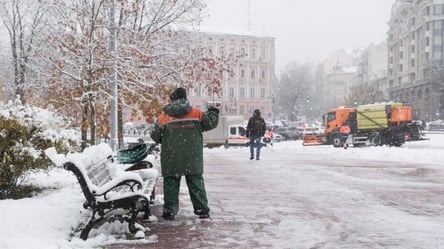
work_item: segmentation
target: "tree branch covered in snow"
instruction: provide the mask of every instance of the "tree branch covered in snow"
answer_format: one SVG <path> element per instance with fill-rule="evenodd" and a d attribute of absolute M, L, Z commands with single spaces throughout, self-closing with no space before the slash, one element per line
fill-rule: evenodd
<path fill-rule="evenodd" d="M 232 65 L 237 59 L 237 55 L 215 56 L 209 51 L 205 52 L 193 50 L 181 51 L 185 44 L 191 44 L 192 38 L 190 31 L 179 31 L 193 26 L 201 21 L 203 11 L 206 6 L 202 0 L 141 0 L 117 1 L 117 14 L 115 19 L 117 24 L 117 50 L 114 57 L 109 51 L 110 28 L 110 0 L 77 0 L 71 1 L 53 0 L 45 3 L 45 23 L 39 31 L 40 36 L 33 41 L 33 56 L 27 65 L 33 72 L 46 80 L 34 85 L 32 91 L 36 94 L 32 101 L 46 107 L 50 106 L 60 112 L 77 120 L 82 132 L 82 141 L 94 144 L 96 137 L 106 137 L 109 133 L 109 115 L 111 107 L 111 90 L 110 73 L 115 63 L 118 77 L 120 111 L 124 107 L 129 107 L 134 111 L 140 109 L 148 119 L 158 115 L 164 102 L 172 89 L 178 86 L 192 87 L 196 85 L 212 88 L 217 94 L 224 72 L 232 73 Z"/>

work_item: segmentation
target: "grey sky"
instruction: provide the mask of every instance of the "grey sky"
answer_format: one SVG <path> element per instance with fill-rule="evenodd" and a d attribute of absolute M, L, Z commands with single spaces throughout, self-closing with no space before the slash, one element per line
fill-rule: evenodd
<path fill-rule="evenodd" d="M 385 40 L 392 6 L 395 0 L 266 0 L 250 0 L 250 11 L 248 11 L 248 0 L 208 0 L 208 19 L 204 20 L 203 26 L 210 27 L 214 30 L 228 31 L 230 30 L 242 32 L 248 31 L 248 26 L 253 34 L 276 37 L 276 65 L 277 73 L 286 64 L 292 61 L 301 63 L 310 62 L 317 62 L 321 59 L 330 55 L 340 49 L 351 49 L 364 48 L 371 44 L 377 44 Z"/>

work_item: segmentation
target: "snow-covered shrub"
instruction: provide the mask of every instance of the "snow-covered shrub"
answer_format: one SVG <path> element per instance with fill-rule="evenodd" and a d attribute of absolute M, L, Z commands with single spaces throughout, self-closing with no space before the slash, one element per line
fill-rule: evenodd
<path fill-rule="evenodd" d="M 63 152 L 74 151 L 78 151 L 79 137 L 75 131 L 66 129 L 66 123 L 59 117 L 50 111 L 31 106 L 23 105 L 19 102 L 11 103 L 3 106 L 0 103 L 0 199 L 10 198 L 18 187 L 21 187 L 26 184 L 26 178 L 35 170 L 48 170 L 52 165 L 48 158 L 44 156 L 44 150 L 50 147 L 55 146 L 57 150 Z"/>

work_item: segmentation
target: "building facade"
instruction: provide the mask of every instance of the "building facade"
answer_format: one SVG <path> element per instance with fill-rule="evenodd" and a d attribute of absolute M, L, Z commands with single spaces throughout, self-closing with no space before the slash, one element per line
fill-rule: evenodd
<path fill-rule="evenodd" d="M 246 119 L 252 115 L 254 109 L 259 109 L 265 119 L 273 119 L 273 111 L 274 93 L 273 88 L 275 81 L 275 39 L 271 37 L 264 37 L 249 35 L 244 35 L 204 32 L 195 32 L 193 36 L 190 49 L 195 49 L 201 47 L 209 48 L 216 55 L 221 55 L 225 53 L 236 53 L 242 55 L 239 60 L 235 63 L 233 76 L 224 73 L 221 85 L 221 90 L 218 95 L 214 94 L 203 87 L 198 86 L 193 89 L 189 89 L 189 98 L 191 103 L 198 107 L 204 108 L 207 101 L 221 101 L 221 113 L 224 115 L 242 115 Z"/>
<path fill-rule="evenodd" d="M 444 77 L 438 76 L 433 72 L 438 72 L 443 69 L 444 55 L 444 1 L 440 0 L 397 0 L 392 7 L 391 17 L 389 22 L 388 41 L 388 80 L 389 94 L 391 99 L 411 103 L 413 107 L 413 114 L 414 118 L 428 121 L 443 118 L 443 87 Z"/>
<path fill-rule="evenodd" d="M 366 49 L 352 50 L 339 50 L 330 56 L 325 58 L 318 66 L 316 72 L 316 85 L 315 96 L 322 96 L 318 98 L 320 114 L 331 108 L 339 106 L 346 106 L 351 104 L 351 97 L 356 94 L 352 92 L 352 88 L 362 86 L 371 87 L 375 93 L 372 95 L 376 95 L 370 100 L 366 100 L 376 102 L 388 99 L 387 70 L 387 45 L 385 41 L 375 45 L 371 44 Z"/>

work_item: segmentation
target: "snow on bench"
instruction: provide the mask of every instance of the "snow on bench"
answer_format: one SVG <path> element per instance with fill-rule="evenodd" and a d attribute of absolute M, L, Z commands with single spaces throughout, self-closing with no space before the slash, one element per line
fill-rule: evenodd
<path fill-rule="evenodd" d="M 81 153 L 75 153 L 64 155 L 58 154 L 54 148 L 47 149 L 45 153 L 57 166 L 61 166 L 67 170 L 71 171 L 77 178 L 86 200 L 83 207 L 92 211 L 91 217 L 81 232 L 80 237 L 86 240 L 91 229 L 96 228 L 106 221 L 112 221 L 116 220 L 128 222 L 128 228 L 131 233 L 137 233 L 136 236 L 144 236 L 144 227 L 136 223 L 137 216 L 140 212 L 144 213 L 144 219 L 149 218 L 150 214 L 149 204 L 152 198 L 154 188 L 158 175 L 158 170 L 151 168 L 140 169 L 132 171 L 126 171 L 123 165 L 115 163 L 114 155 L 112 149 L 106 144 L 99 144 L 99 145 L 88 147 Z M 124 210 L 124 212 L 117 212 L 117 210 Z M 137 232 L 142 230 L 142 234 Z"/>

